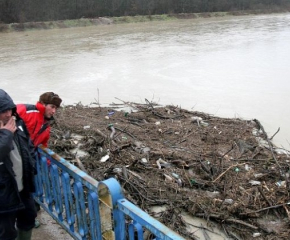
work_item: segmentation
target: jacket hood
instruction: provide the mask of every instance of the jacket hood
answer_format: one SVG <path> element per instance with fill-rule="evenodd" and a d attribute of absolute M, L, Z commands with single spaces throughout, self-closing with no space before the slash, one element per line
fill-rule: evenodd
<path fill-rule="evenodd" d="M 13 101 L 11 97 L 2 89 L 0 89 L 0 113 L 5 112 L 3 111 L 10 110 L 11 108 L 13 115 L 16 111 L 16 106 Z"/>

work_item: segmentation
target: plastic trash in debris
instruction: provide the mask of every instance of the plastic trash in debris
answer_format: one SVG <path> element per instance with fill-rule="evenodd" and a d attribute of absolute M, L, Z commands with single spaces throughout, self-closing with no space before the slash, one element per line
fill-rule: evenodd
<path fill-rule="evenodd" d="M 208 123 L 204 121 L 201 117 L 196 116 L 192 116 L 191 118 L 192 122 L 196 122 L 198 125 L 199 127 L 200 125 L 205 127 L 209 125 Z"/>
<path fill-rule="evenodd" d="M 111 116 L 116 112 L 112 111 L 110 112 L 108 112 L 108 116 Z"/>
<path fill-rule="evenodd" d="M 280 181 L 282 180 L 279 181 L 275 183 L 277 185 L 275 186 L 282 187 L 286 187 L 286 181 Z"/>
<path fill-rule="evenodd" d="M 259 132 L 260 131 L 256 128 L 254 128 L 252 129 L 252 133 L 254 136 L 258 136 Z"/>
<path fill-rule="evenodd" d="M 247 164 L 245 166 L 245 170 L 248 171 L 252 168 Z"/>
<path fill-rule="evenodd" d="M 223 203 L 226 204 L 230 205 L 233 204 L 234 200 L 233 202 L 233 199 L 225 199 Z"/>
<path fill-rule="evenodd" d="M 125 112 L 124 115 L 126 117 L 130 114 L 127 112 Z"/>
<path fill-rule="evenodd" d="M 148 161 L 146 158 L 142 158 L 141 161 L 143 163 L 147 163 Z"/>
<path fill-rule="evenodd" d="M 106 155 L 102 157 L 100 161 L 101 162 L 105 162 L 109 159 L 109 155 Z"/>
<path fill-rule="evenodd" d="M 150 154 L 148 153 L 152 150 L 150 148 L 145 146 L 142 142 L 138 141 L 134 141 L 133 144 L 135 146 L 132 146 L 134 150 L 138 152 L 138 153 L 145 154 Z"/>
<path fill-rule="evenodd" d="M 261 185 L 261 182 L 260 181 L 250 180 L 249 183 L 253 186 Z"/>
<path fill-rule="evenodd" d="M 254 174 L 254 175 L 255 178 L 259 178 L 265 175 L 261 173 L 256 173 L 258 174 Z"/>
<path fill-rule="evenodd" d="M 279 148 L 275 148 L 274 150 L 277 154 L 281 155 L 279 154 L 284 154 L 288 156 L 289 156 L 290 152 L 290 151 L 284 150 L 286 149 Z"/>
<path fill-rule="evenodd" d="M 173 178 L 166 174 L 162 174 L 164 175 L 166 180 L 171 181 L 173 181 Z"/>
<path fill-rule="evenodd" d="M 109 119 L 109 116 L 105 116 L 105 119 Z"/>
<path fill-rule="evenodd" d="M 190 179 L 190 183 L 193 184 L 197 183 L 196 182 L 195 179 Z"/>
<path fill-rule="evenodd" d="M 85 129 L 89 129 L 91 127 L 88 125 L 83 127 Z"/>
<path fill-rule="evenodd" d="M 253 235 L 251 236 L 255 237 L 253 238 L 261 236 L 261 233 L 253 233 Z"/>
<path fill-rule="evenodd" d="M 198 126 L 200 123 L 203 119 L 200 117 L 196 116 L 192 116 L 191 118 L 192 122 L 197 122 Z"/>
<path fill-rule="evenodd" d="M 163 168 L 161 167 L 161 163 L 166 164 L 167 164 L 167 162 L 160 158 L 156 161 L 156 163 L 159 169 Z"/>
<path fill-rule="evenodd" d="M 176 181 L 180 187 L 181 185 L 182 187 L 182 180 L 181 179 L 177 179 Z"/>
<path fill-rule="evenodd" d="M 116 133 L 115 129 L 112 123 L 110 123 L 109 125 L 108 123 L 108 128 L 111 129 L 112 133 L 111 131 L 110 138 L 113 139 L 114 138 L 114 134 Z"/>
<path fill-rule="evenodd" d="M 205 127 L 206 127 L 210 124 L 202 120 L 201 122 L 200 120 L 200 125 L 204 126 Z"/>
<path fill-rule="evenodd" d="M 276 185 L 276 186 L 280 187 L 281 185 L 281 181 L 279 181 L 275 183 Z"/>
<path fill-rule="evenodd" d="M 179 179 L 179 175 L 175 173 L 172 173 L 172 175 L 174 178 Z"/>
<path fill-rule="evenodd" d="M 138 141 L 134 141 L 133 144 L 138 148 L 144 148 L 145 146 L 142 142 Z"/>
<path fill-rule="evenodd" d="M 122 168 L 115 168 L 114 167 L 113 172 L 117 173 L 121 173 L 122 172 Z"/>
<path fill-rule="evenodd" d="M 151 149 L 149 147 L 145 147 L 141 149 L 142 153 L 149 153 Z"/>
<path fill-rule="evenodd" d="M 239 172 L 241 170 L 237 167 L 233 170 L 235 170 L 235 172 Z"/>
<path fill-rule="evenodd" d="M 219 196 L 220 194 L 220 192 L 216 191 L 210 192 L 212 191 L 206 191 L 207 196 L 211 198 L 215 198 Z"/>
<path fill-rule="evenodd" d="M 162 122 L 159 121 L 155 122 L 155 125 L 160 125 L 161 123 Z"/>
<path fill-rule="evenodd" d="M 161 163 L 161 165 L 160 163 L 161 167 L 167 168 L 171 167 L 171 163 Z"/>

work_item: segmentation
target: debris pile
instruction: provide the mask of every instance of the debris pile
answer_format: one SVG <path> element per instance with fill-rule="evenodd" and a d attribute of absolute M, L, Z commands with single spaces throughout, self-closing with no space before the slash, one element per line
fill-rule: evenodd
<path fill-rule="evenodd" d="M 108 107 L 91 107 L 80 104 L 62 107 L 57 114 L 55 124 L 53 125 L 49 147 L 61 156 L 77 166 L 99 181 L 112 177 L 116 178 L 123 187 L 125 197 L 130 201 L 149 213 L 152 206 L 166 206 L 166 210 L 156 218 L 187 239 L 197 239 L 194 233 L 188 231 L 186 223 L 182 217 L 182 212 L 218 223 L 229 239 L 288 239 L 290 234 L 289 222 L 290 218 L 289 178 L 290 170 L 290 152 L 284 149 L 279 149 L 274 146 L 261 124 L 258 120 L 249 120 L 221 118 L 200 112 L 186 110 L 176 106 L 160 106 L 146 100 L 146 104 L 141 104 L 126 102 L 119 104 L 112 104 Z M 210 227 L 203 227 L 207 231 L 211 231 Z"/>

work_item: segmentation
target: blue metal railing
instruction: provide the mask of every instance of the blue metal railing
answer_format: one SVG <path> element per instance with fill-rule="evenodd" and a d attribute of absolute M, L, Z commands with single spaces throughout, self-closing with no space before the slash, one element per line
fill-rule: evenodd
<path fill-rule="evenodd" d="M 117 180 L 112 178 L 99 182 L 94 179 L 87 174 L 47 148 L 40 146 L 38 149 L 38 160 L 36 165 L 38 173 L 35 178 L 36 182 L 36 188 L 35 199 L 41 206 L 46 211 L 75 239 L 101 239 L 116 240 L 134 239 L 143 240 L 145 230 L 154 236 L 149 239 L 164 239 L 168 240 L 173 239 L 185 239 L 180 236 L 124 198 L 121 187 Z M 51 163 L 47 163 L 48 158 Z"/>

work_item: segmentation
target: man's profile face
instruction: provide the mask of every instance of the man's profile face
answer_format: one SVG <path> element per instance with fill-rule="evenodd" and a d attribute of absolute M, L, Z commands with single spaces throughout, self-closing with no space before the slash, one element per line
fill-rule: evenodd
<path fill-rule="evenodd" d="M 45 118 L 50 119 L 55 113 L 57 109 L 57 107 L 53 104 L 46 104 L 45 107 L 45 112 L 44 114 Z"/>
<path fill-rule="evenodd" d="M 5 111 L 0 113 L 0 121 L 2 121 L 4 125 L 5 125 L 12 116 L 12 110 L 10 109 L 11 110 L 7 110 Z"/>

